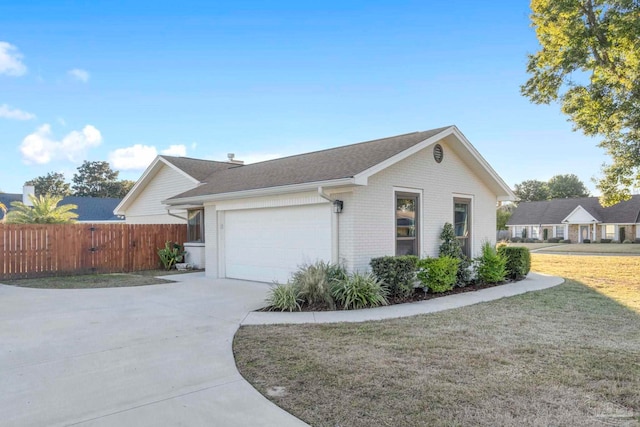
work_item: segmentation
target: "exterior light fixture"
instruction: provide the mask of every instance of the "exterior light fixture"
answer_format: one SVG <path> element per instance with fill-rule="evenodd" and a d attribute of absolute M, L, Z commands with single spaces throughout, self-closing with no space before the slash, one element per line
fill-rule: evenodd
<path fill-rule="evenodd" d="M 333 212 L 338 214 L 343 212 L 343 201 L 339 200 L 334 200 L 333 203 Z"/>

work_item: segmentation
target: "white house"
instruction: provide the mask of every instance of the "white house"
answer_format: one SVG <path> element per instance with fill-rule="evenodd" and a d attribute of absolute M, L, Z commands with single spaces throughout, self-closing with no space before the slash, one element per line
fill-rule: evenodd
<path fill-rule="evenodd" d="M 557 199 L 541 201 L 520 203 L 510 218 L 507 224 L 511 237 L 546 240 L 550 238 L 569 240 L 574 243 L 604 241 L 633 241 L 640 238 L 640 195 L 633 195 L 631 199 L 606 208 L 601 206 L 597 197 L 593 197 L 566 199 Z"/>
<path fill-rule="evenodd" d="M 445 222 L 454 223 L 457 234 L 468 256 L 477 256 L 483 241 L 495 241 L 496 202 L 515 199 L 511 190 L 455 126 L 433 129 L 247 165 L 182 159 L 159 157 L 149 168 L 116 210 L 116 214 L 157 222 L 161 219 L 152 215 L 177 215 L 188 219 L 189 237 L 200 247 L 187 244 L 191 262 L 205 267 L 207 276 L 263 281 L 285 281 L 300 264 L 321 260 L 343 263 L 350 270 L 368 271 L 371 258 L 385 255 L 406 254 L 437 257 L 440 233 Z M 201 171 L 197 177 L 193 169 Z"/>

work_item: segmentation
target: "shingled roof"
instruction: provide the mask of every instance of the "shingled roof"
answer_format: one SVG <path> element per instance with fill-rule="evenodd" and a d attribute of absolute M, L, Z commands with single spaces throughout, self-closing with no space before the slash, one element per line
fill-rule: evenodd
<path fill-rule="evenodd" d="M 232 163 L 198 159 L 192 158 L 161 155 L 160 157 L 192 177 L 201 182 L 205 182 L 206 178 L 215 172 L 238 166 L 237 164 L 232 164 Z"/>
<path fill-rule="evenodd" d="M 231 165 L 224 169 L 220 168 L 211 172 L 204 180 L 204 184 L 169 199 L 171 200 L 266 188 L 350 178 L 438 134 L 451 127 L 449 126 L 426 131 L 416 132 L 308 153 L 246 165 Z"/>
<path fill-rule="evenodd" d="M 600 222 L 612 224 L 627 224 L 640 222 L 640 195 L 633 195 L 631 199 L 606 208 L 601 206 L 597 197 L 565 199 L 556 199 L 544 201 L 528 202 L 523 202 L 518 205 L 506 225 L 562 224 L 560 223 L 579 206 L 584 209 Z"/>
<path fill-rule="evenodd" d="M 110 221 L 123 220 L 112 212 L 122 199 L 112 198 L 85 197 L 67 196 L 60 201 L 58 206 L 69 204 L 77 205 L 77 208 L 72 211 L 78 214 L 77 220 L 86 222 L 97 221 Z M 24 196 L 20 193 L 0 193 L 0 201 L 11 211 L 11 202 L 17 201 L 22 202 Z"/>

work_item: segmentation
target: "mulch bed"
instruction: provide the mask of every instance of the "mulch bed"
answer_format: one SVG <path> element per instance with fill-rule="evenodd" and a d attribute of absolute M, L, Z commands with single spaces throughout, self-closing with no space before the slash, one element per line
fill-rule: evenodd
<path fill-rule="evenodd" d="M 473 284 L 462 287 L 454 287 L 452 290 L 440 293 L 425 292 L 422 288 L 416 288 L 412 294 L 406 297 L 398 297 L 388 298 L 388 305 L 402 304 L 429 300 L 445 296 L 475 291 L 502 285 L 513 282 L 512 279 L 504 282 L 492 284 Z M 301 307 L 301 312 L 320 311 L 335 311 L 322 304 L 310 304 L 304 303 Z M 266 307 L 256 311 L 268 312 L 273 311 Z M 339 307 L 336 311 L 342 311 Z"/>

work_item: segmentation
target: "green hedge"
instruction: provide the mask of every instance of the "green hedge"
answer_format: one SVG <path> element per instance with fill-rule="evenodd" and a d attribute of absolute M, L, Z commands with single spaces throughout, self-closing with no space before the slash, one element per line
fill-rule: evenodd
<path fill-rule="evenodd" d="M 456 283 L 457 279 L 457 273 L 460 260 L 449 256 L 444 256 L 437 258 L 427 258 L 418 261 L 418 271 L 417 276 L 424 285 L 434 293 L 438 293 L 451 290 Z"/>
<path fill-rule="evenodd" d="M 370 264 L 372 271 L 375 275 L 382 283 L 392 297 L 399 296 L 407 296 L 413 293 L 415 276 L 418 260 L 418 256 L 406 255 L 404 256 L 388 256 L 375 258 L 371 259 Z"/>
<path fill-rule="evenodd" d="M 507 277 L 513 280 L 520 280 L 526 277 L 530 270 L 531 264 L 531 258 L 529 249 L 522 247 L 516 247 L 502 246 L 498 248 L 498 254 L 502 256 L 506 259 L 506 267 Z"/>

